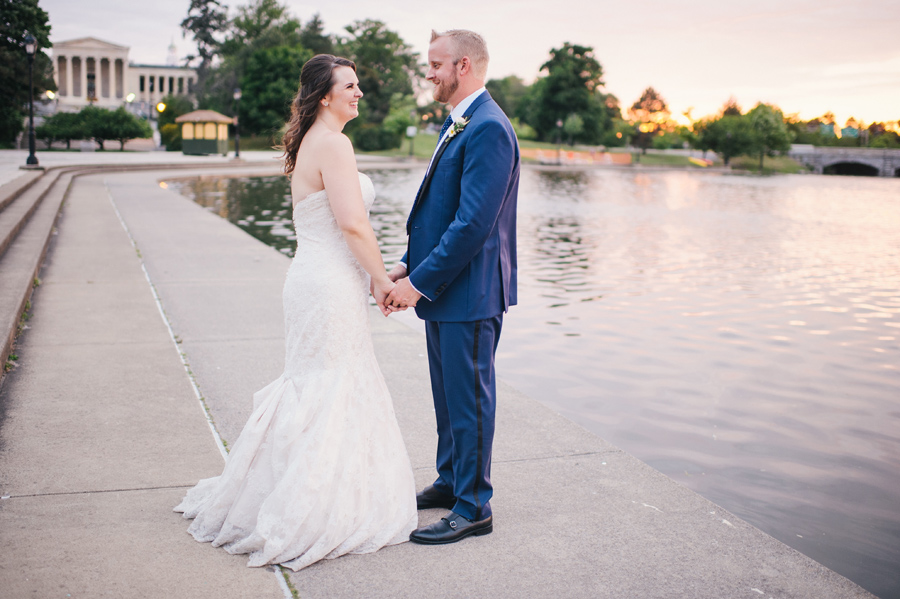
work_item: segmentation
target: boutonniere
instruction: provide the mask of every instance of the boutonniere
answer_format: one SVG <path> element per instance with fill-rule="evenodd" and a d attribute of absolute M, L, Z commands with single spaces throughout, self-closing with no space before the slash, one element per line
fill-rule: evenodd
<path fill-rule="evenodd" d="M 468 124 L 470 119 L 467 117 L 461 117 L 458 121 L 454 121 L 450 128 L 447 135 L 448 140 L 453 138 L 454 136 L 463 131 Z"/>

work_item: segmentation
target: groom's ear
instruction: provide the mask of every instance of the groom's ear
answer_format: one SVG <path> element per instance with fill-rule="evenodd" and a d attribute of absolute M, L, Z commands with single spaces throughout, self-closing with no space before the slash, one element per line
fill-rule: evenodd
<path fill-rule="evenodd" d="M 460 75 L 465 75 L 470 73 L 472 66 L 470 58 L 467 56 L 463 56 L 458 63 L 460 71 L 459 70 Z"/>

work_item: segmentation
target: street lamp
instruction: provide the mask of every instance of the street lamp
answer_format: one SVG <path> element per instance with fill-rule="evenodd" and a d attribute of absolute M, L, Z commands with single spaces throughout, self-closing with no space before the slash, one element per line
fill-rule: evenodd
<path fill-rule="evenodd" d="M 28 57 L 29 69 L 29 155 L 25 164 L 35 166 L 39 164 L 37 157 L 35 155 L 35 134 L 34 125 L 33 106 L 34 102 L 33 97 L 33 69 L 34 57 L 37 47 L 37 43 L 33 35 L 27 33 L 25 37 L 25 49 Z"/>
<path fill-rule="evenodd" d="M 412 159 L 414 152 L 414 147 L 413 145 L 414 139 L 417 133 L 417 126 L 415 125 L 417 114 L 415 109 L 410 111 L 410 119 L 411 125 L 407 127 L 406 131 L 406 135 L 409 139 L 409 158 Z"/>
<path fill-rule="evenodd" d="M 241 109 L 241 88 L 237 87 L 234 90 L 234 158 L 241 158 L 241 122 L 238 116 Z"/>
<path fill-rule="evenodd" d="M 561 164 L 561 151 L 562 129 L 564 124 L 562 119 L 558 119 L 556 123 L 557 131 L 557 164 Z"/>

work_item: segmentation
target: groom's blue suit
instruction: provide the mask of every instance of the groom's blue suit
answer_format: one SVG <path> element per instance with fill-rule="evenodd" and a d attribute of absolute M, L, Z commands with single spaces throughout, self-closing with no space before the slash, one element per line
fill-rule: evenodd
<path fill-rule="evenodd" d="M 489 502 L 493 492 L 490 475 L 496 401 L 494 359 L 504 311 L 516 303 L 516 210 L 520 162 L 517 140 L 508 118 L 485 90 L 466 111 L 468 125 L 438 148 L 412 208 L 406 229 L 409 235 L 408 250 L 404 258 L 411 283 L 423 296 L 416 305 L 416 314 L 426 322 L 429 362 L 438 433 L 436 490 L 457 498 L 453 511 L 471 520 L 481 520 L 491 514 Z"/>

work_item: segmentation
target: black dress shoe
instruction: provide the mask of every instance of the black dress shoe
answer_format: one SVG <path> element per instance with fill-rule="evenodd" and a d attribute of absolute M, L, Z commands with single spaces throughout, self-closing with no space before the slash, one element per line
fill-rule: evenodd
<path fill-rule="evenodd" d="M 417 510 L 436 508 L 451 509 L 455 506 L 456 500 L 454 496 L 446 494 L 437 490 L 433 485 L 427 487 L 421 492 L 416 494 Z"/>
<path fill-rule="evenodd" d="M 449 514 L 436 523 L 414 530 L 410 535 L 410 541 L 422 544 L 444 544 L 453 543 L 472 535 L 478 536 L 492 533 L 492 515 L 480 521 L 472 521 L 451 511 Z"/>

